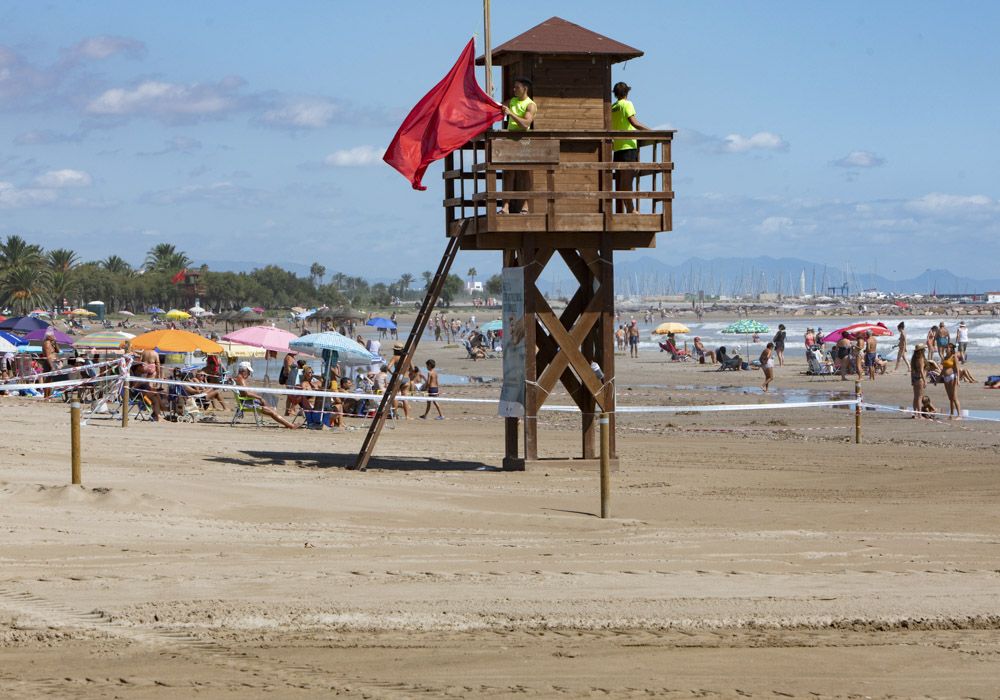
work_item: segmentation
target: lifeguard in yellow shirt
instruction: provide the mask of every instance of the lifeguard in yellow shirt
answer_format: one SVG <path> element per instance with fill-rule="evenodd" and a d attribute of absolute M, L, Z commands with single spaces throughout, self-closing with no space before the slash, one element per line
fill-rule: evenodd
<path fill-rule="evenodd" d="M 537 105 L 529 96 L 531 82 L 526 78 L 519 78 L 514 80 L 513 89 L 514 96 L 502 108 L 504 114 L 507 118 L 507 131 L 529 131 L 537 114 Z M 530 189 L 531 185 L 530 173 L 526 171 L 513 171 L 504 175 L 504 189 L 524 191 Z M 504 214 L 509 213 L 512 201 L 519 213 L 528 214 L 528 200 L 509 200 L 505 199 L 499 212 Z"/>
<path fill-rule="evenodd" d="M 631 89 L 625 82 L 618 82 L 613 87 L 613 91 L 616 101 L 611 108 L 612 131 L 650 130 L 647 126 L 638 121 L 634 104 L 627 99 Z M 639 161 L 638 143 L 636 139 L 616 139 L 613 143 L 613 162 L 634 163 Z M 615 170 L 616 191 L 633 191 L 636 174 L 636 170 Z M 615 210 L 620 213 L 623 206 L 626 213 L 634 213 L 636 206 L 635 199 L 619 199 Z"/>

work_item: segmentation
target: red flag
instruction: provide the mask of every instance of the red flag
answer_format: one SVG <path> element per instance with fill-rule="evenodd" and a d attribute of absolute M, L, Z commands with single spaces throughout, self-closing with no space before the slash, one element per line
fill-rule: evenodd
<path fill-rule="evenodd" d="M 409 113 L 382 158 L 411 182 L 414 189 L 425 190 L 421 180 L 428 165 L 462 146 L 471 138 L 480 134 L 503 116 L 501 107 L 479 87 L 474 70 L 474 40 L 470 40 L 452 69 Z"/>
<path fill-rule="evenodd" d="M 173 284 L 177 284 L 184 280 L 186 273 L 186 268 L 184 268 L 177 273 L 170 279 Z"/>

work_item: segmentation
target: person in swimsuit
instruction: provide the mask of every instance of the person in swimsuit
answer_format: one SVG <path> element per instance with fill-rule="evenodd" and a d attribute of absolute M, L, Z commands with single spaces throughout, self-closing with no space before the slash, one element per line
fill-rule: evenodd
<path fill-rule="evenodd" d="M 837 343 L 835 348 L 836 352 L 836 358 L 839 364 L 840 375 L 842 380 L 846 380 L 846 375 L 850 364 L 851 356 L 851 341 L 845 333 Z"/>
<path fill-rule="evenodd" d="M 393 357 L 387 362 L 387 370 L 390 376 L 397 371 L 397 367 L 402 363 L 404 345 L 400 342 L 396 342 L 393 347 Z M 410 380 L 406 372 L 402 372 L 399 379 L 397 395 L 402 396 L 406 396 L 410 394 Z M 394 397 L 392 401 L 392 409 L 398 416 L 398 410 L 401 405 L 404 419 L 409 420 L 409 412 L 408 401 L 399 401 Z"/>
<path fill-rule="evenodd" d="M 426 365 L 428 372 L 425 385 L 429 397 L 435 397 L 439 396 L 440 390 L 438 374 L 436 370 L 436 362 L 432 359 L 428 359 Z M 430 412 L 432 404 L 437 411 L 438 415 L 436 419 L 440 421 L 444 419 L 441 409 L 437 401 L 428 401 L 425 413 L 420 417 L 425 420 Z"/>
<path fill-rule="evenodd" d="M 959 375 L 958 360 L 955 343 L 948 343 L 945 347 L 945 355 L 941 362 L 941 376 L 949 401 L 949 417 L 953 417 L 956 419 L 961 419 L 961 410 L 958 395 Z"/>
<path fill-rule="evenodd" d="M 54 371 L 59 368 L 59 350 L 55 335 L 54 329 L 50 326 L 46 330 L 42 346 L 42 356 L 40 364 L 43 374 Z M 48 383 L 54 381 L 60 377 L 57 376 L 49 376 L 41 378 L 43 383 Z M 43 396 L 47 398 L 51 397 L 52 392 L 52 388 L 43 388 Z"/>
<path fill-rule="evenodd" d="M 876 371 L 878 367 L 877 344 L 877 338 L 871 331 L 867 331 L 866 336 L 865 344 L 864 365 L 870 380 L 874 381 Z"/>
<path fill-rule="evenodd" d="M 238 392 L 239 397 L 245 399 L 251 399 L 256 405 L 259 411 L 284 427 L 288 429 L 295 429 L 298 428 L 267 405 L 262 396 L 254 392 L 245 389 L 249 386 L 248 379 L 253 373 L 253 369 L 249 362 L 244 361 L 239 364 L 235 382 L 241 388 Z"/>
<path fill-rule="evenodd" d="M 636 320 L 633 318 L 627 332 L 630 352 L 630 357 L 636 358 L 638 357 L 640 333 Z"/>
<path fill-rule="evenodd" d="M 910 370 L 911 383 L 913 391 L 913 409 L 914 413 L 913 418 L 917 418 L 920 414 L 927 378 L 926 357 L 925 355 L 926 345 L 922 343 L 918 343 L 915 347 L 909 364 Z"/>
<path fill-rule="evenodd" d="M 765 393 L 769 391 L 769 386 L 774 377 L 774 361 L 773 357 L 775 352 L 775 342 L 769 342 L 761 354 L 759 358 L 760 365 L 764 375 L 764 381 L 762 388 Z"/>
<path fill-rule="evenodd" d="M 899 338 L 897 345 L 897 358 L 894 371 L 899 368 L 900 363 L 903 363 L 909 371 L 909 363 L 906 358 L 907 346 L 907 339 L 905 331 L 905 322 L 900 322 L 897 327 Z"/>
<path fill-rule="evenodd" d="M 787 334 L 784 324 L 779 324 L 777 333 L 775 335 L 772 340 L 774 348 L 774 354 L 777 358 L 778 362 L 778 366 L 783 366 L 783 359 Z"/>

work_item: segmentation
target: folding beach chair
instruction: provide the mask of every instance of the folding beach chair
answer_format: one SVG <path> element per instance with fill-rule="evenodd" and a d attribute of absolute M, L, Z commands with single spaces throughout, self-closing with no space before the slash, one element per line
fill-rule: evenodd
<path fill-rule="evenodd" d="M 259 402 L 255 399 L 245 397 L 241 397 L 237 394 L 235 397 L 235 409 L 230 425 L 234 425 L 238 422 L 242 422 L 246 415 L 247 411 L 252 412 L 256 427 L 262 427 L 263 421 Z"/>

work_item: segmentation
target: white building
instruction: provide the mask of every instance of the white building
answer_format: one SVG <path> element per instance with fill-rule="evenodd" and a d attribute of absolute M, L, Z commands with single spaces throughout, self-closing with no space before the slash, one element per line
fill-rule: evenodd
<path fill-rule="evenodd" d="M 995 291 L 991 292 L 986 292 L 986 303 L 1000 303 L 1000 291 Z"/>

